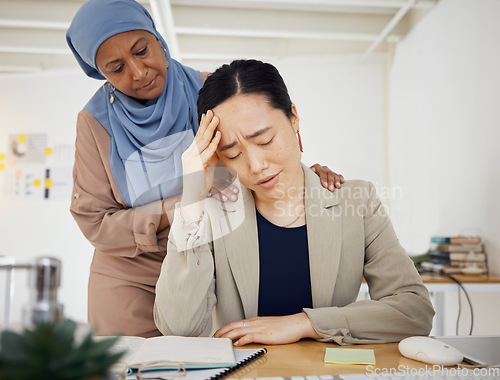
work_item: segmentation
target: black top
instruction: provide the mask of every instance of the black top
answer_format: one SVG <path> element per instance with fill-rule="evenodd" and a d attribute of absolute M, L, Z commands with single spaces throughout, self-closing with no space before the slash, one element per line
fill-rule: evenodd
<path fill-rule="evenodd" d="M 312 302 L 308 248 L 307 231 L 306 225 L 298 227 L 287 228 L 277 226 L 267 221 L 256 209 L 259 247 L 259 266 L 260 270 L 258 316 L 283 316 L 301 312 L 303 308 L 312 308 Z"/>

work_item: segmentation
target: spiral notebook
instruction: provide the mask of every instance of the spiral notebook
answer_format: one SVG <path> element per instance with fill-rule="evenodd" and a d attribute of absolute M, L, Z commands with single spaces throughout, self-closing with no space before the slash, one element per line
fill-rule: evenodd
<path fill-rule="evenodd" d="M 204 379 L 209 380 L 214 380 L 221 379 L 238 370 L 250 363 L 263 356 L 267 352 L 267 348 L 260 348 L 258 349 L 235 349 L 234 354 L 236 361 L 236 365 L 228 367 L 205 369 L 187 369 L 185 376 L 182 376 L 182 380 L 200 380 Z M 176 370 L 156 370 L 151 373 L 151 375 L 154 373 L 155 378 L 167 378 L 175 376 L 177 372 Z M 135 374 L 126 377 L 126 380 L 135 380 L 136 378 Z"/>
<path fill-rule="evenodd" d="M 125 364 L 131 372 L 136 371 L 142 366 L 142 371 L 153 371 L 160 370 L 177 369 L 181 363 L 185 369 L 192 368 L 202 369 L 217 368 L 223 368 L 236 365 L 236 360 L 231 339 L 225 338 L 202 337 L 160 336 L 148 338 L 129 336 L 122 336 L 118 342 L 113 346 L 113 350 L 117 352 L 126 351 L 126 353 L 120 360 L 120 364 Z"/>

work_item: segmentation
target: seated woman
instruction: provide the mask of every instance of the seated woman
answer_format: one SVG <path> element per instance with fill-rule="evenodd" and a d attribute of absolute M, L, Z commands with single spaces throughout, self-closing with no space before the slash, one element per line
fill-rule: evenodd
<path fill-rule="evenodd" d="M 229 337 L 239 346 L 253 342 L 267 344 L 285 344 L 308 338 L 343 344 L 395 342 L 412 335 L 427 335 L 431 328 L 434 312 L 425 287 L 411 260 L 401 246 L 372 184 L 362 181 L 346 181 L 341 189 L 331 193 L 323 188 L 317 176 L 301 162 L 299 119 L 295 105 L 291 102 L 284 81 L 274 66 L 256 60 L 239 61 L 223 66 L 209 76 L 199 94 L 198 111 L 201 123 L 193 144 L 183 155 L 184 191 L 171 228 L 167 252 L 157 284 L 154 314 L 157 327 L 164 335 L 208 336 L 215 331 L 215 337 Z M 242 191 L 238 202 L 227 204 L 206 197 L 215 165 L 219 159 L 226 169 L 235 171 Z M 369 286 L 370 300 L 356 301 L 363 277 Z"/>

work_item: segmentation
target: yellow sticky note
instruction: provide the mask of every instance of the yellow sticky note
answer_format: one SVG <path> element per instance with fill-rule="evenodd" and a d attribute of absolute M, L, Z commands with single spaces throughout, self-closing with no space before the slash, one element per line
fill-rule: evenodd
<path fill-rule="evenodd" d="M 45 151 L 45 156 L 49 156 L 52 155 L 52 148 L 46 148 Z"/>
<path fill-rule="evenodd" d="M 21 143 L 25 143 L 26 141 L 26 135 L 18 135 L 18 142 Z"/>
<path fill-rule="evenodd" d="M 33 186 L 35 187 L 39 187 L 41 186 L 41 182 L 43 182 L 39 179 L 35 179 L 33 182 Z"/>
<path fill-rule="evenodd" d="M 0 164 L 0 171 L 6 170 L 5 169 L 5 164 L 1 163 Z"/>
<path fill-rule="evenodd" d="M 375 365 L 375 357 L 373 349 L 360 349 L 338 348 L 326 348 L 324 360 L 325 363 L 334 364 L 361 364 L 366 365 L 371 364 Z"/>
<path fill-rule="evenodd" d="M 48 177 L 45 181 L 45 189 L 49 189 L 51 188 L 53 184 L 51 179 L 49 178 Z"/>
<path fill-rule="evenodd" d="M 0 153 L 0 160 L 5 160 L 5 153 Z"/>

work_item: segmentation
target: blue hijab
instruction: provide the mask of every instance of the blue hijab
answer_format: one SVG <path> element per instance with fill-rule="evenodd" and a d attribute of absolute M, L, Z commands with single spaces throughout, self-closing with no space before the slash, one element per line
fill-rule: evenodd
<path fill-rule="evenodd" d="M 200 73 L 183 65 L 171 58 L 165 41 L 156 29 L 152 18 L 145 8 L 134 0 L 88 0 L 77 12 L 66 34 L 68 44 L 84 72 L 90 77 L 98 79 L 105 79 L 98 69 L 95 60 L 98 48 L 106 39 L 119 33 L 135 30 L 144 30 L 153 34 L 166 49 L 166 57 L 169 63 L 164 91 L 158 98 L 142 103 L 116 90 L 114 94 L 116 100 L 111 104 L 108 96 L 101 87 L 84 108 L 99 121 L 111 136 L 110 165 L 114 179 L 125 204 L 134 207 L 182 193 L 182 168 L 181 155 L 190 145 L 198 128 L 197 119 L 197 102 L 198 92 L 202 85 Z"/>

